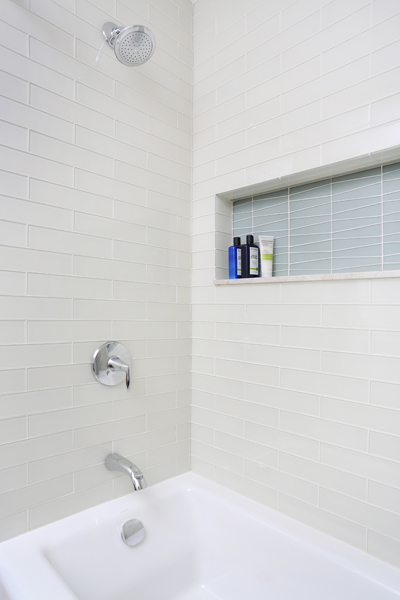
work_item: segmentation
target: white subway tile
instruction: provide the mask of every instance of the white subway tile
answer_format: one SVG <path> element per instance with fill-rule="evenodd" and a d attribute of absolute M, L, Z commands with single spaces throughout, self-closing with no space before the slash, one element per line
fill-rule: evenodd
<path fill-rule="evenodd" d="M 179 408 L 172 410 L 156 412 L 151 414 L 147 416 L 147 427 L 148 431 L 155 429 L 162 429 L 166 427 L 171 427 L 175 425 L 179 425 L 190 422 L 190 407 L 185 407 L 183 408 Z"/>
<path fill-rule="evenodd" d="M 53 456 L 72 450 L 72 432 L 67 432 L 33 439 L 24 440 L 0 446 L 0 462 L 1 468 L 6 468 L 15 465 L 27 463 L 28 461 L 46 457 Z"/>
<path fill-rule="evenodd" d="M 14 173 L 26 176 L 33 176 L 45 179 L 63 185 L 72 185 L 72 167 L 55 161 L 33 155 L 29 153 L 13 149 L 0 146 L 0 159 L 3 168 Z"/>
<path fill-rule="evenodd" d="M 321 488 L 320 493 L 320 507 L 363 526 L 369 526 L 371 529 L 378 530 L 384 535 L 390 536 L 398 540 L 400 536 L 400 516 L 395 515 L 386 511 L 372 506 L 365 503 L 331 491 Z"/>
<path fill-rule="evenodd" d="M 112 95 L 113 81 L 111 78 L 75 59 L 61 52 L 34 38 L 30 38 L 30 43 L 29 47 L 31 59 L 38 64 L 43 65 L 53 72 L 63 73 L 66 77 L 83 81 L 92 88 L 105 94 Z M 47 87 L 53 91 L 58 91 L 50 86 L 42 86 Z"/>
<path fill-rule="evenodd" d="M 370 453 L 374 455 L 386 458 L 390 460 L 397 461 L 396 466 L 398 468 L 398 460 L 400 448 L 400 438 L 393 435 L 388 435 L 385 433 L 380 433 L 370 432 Z M 391 482 L 400 485 L 400 479 L 396 479 Z M 398 428 L 394 433 L 398 434 Z"/>
<path fill-rule="evenodd" d="M 11 442 L 15 442 L 18 440 L 22 440 L 28 437 L 27 421 L 25 417 L 16 417 L 18 418 L 6 419 L 0 421 L 0 435 L 1 443 L 4 444 Z"/>
<path fill-rule="evenodd" d="M 67 141 L 70 141 L 70 137 L 66 138 L 60 136 L 60 128 L 63 127 L 65 131 L 72 128 L 74 123 L 104 134 L 105 135 L 113 135 L 113 119 L 99 111 L 87 107 L 69 98 L 64 97 L 36 85 L 31 85 L 30 100 L 31 105 L 39 110 L 30 109 L 29 114 L 35 114 L 35 122 L 40 121 L 36 127 L 40 126 L 40 132 L 49 134 L 48 128 L 44 129 L 45 125 L 40 125 L 42 119 L 44 123 L 48 123 L 48 127 L 57 125 L 58 136 Z M 21 118 L 23 118 L 25 110 L 21 112 Z"/>
<path fill-rule="evenodd" d="M 278 385 L 279 379 L 279 369 L 275 367 L 271 367 L 243 362 L 232 361 L 217 359 L 215 362 L 215 374 L 221 377 L 228 377 L 237 380 L 272 385 Z"/>
<path fill-rule="evenodd" d="M 389 18 L 394 16 L 399 13 L 399 9 L 398 5 L 390 0 L 375 0 L 372 5 L 372 24 L 378 23 Z"/>
<path fill-rule="evenodd" d="M 349 472 L 362 477 L 391 485 L 400 482 L 400 468 L 398 463 L 380 458 L 361 452 L 356 452 L 348 449 L 321 443 L 321 462 L 341 470 Z M 381 434 L 374 434 L 373 432 L 372 436 L 381 436 Z"/>
<path fill-rule="evenodd" d="M 400 116 L 399 112 L 400 94 L 395 94 L 393 95 L 371 104 L 371 124 L 376 125 L 390 121 L 398 120 Z M 399 47 L 400 49 L 400 42 Z"/>
<path fill-rule="evenodd" d="M 382 26 L 390 25 L 391 27 L 390 35 L 384 36 L 383 44 L 385 44 L 383 48 L 372 53 L 371 58 L 371 68 L 372 74 L 378 74 L 388 70 L 399 66 L 398 54 L 398 50 L 400 46 L 400 42 L 397 38 L 398 25 L 399 21 L 399 17 L 387 20 Z M 392 39 L 394 43 L 388 44 L 389 39 Z"/>
<path fill-rule="evenodd" d="M 111 158 L 105 157 L 98 153 L 80 148 L 77 144 L 72 144 L 47 136 L 38 133 L 30 132 L 30 148 L 33 153 L 39 156 L 55 160 L 64 165 L 70 165 L 74 167 L 79 167 L 85 170 L 111 177 L 114 172 L 114 164 Z"/>
<path fill-rule="evenodd" d="M 357 106 L 365 104 L 365 98 L 368 98 L 369 102 L 375 101 L 392 94 L 396 93 L 399 89 L 393 84 L 399 76 L 399 67 L 377 76 L 368 78 L 364 81 L 351 86 L 344 90 L 339 91 L 330 95 L 322 100 L 322 114 L 324 119 L 341 113 L 345 110 L 349 111 Z"/>
<path fill-rule="evenodd" d="M 400 330 L 400 316 L 397 306 L 393 305 L 387 305 L 384 307 L 377 305 L 370 305 L 360 304 L 356 306 L 339 306 L 327 305 L 323 306 L 323 326 L 356 328 L 359 329 L 369 329 Z"/>
<path fill-rule="evenodd" d="M 172 460 L 182 458 L 188 455 L 190 447 L 190 440 L 182 440 L 170 445 L 162 446 L 158 448 L 151 449 L 146 451 L 147 459 L 147 466 L 150 468 L 160 464 L 162 464 Z"/>
<path fill-rule="evenodd" d="M 0 180 L 2 192 L 6 195 L 22 198 L 28 198 L 28 178 L 24 175 L 19 175 L 9 172 L 0 170 Z M 23 243 L 19 243 L 16 245 L 23 245 Z"/>
<path fill-rule="evenodd" d="M 146 233 L 145 228 L 141 225 L 137 225 L 133 223 L 129 223 L 115 219 L 111 220 L 106 218 L 81 213 L 77 213 L 75 217 L 75 230 L 84 234 L 100 236 L 111 239 L 117 239 L 129 241 L 133 239 L 137 240 L 137 242 L 142 243 L 146 241 Z"/>
<path fill-rule="evenodd" d="M 398 359 L 390 357 L 368 356 L 361 354 L 356 354 L 333 352 L 322 352 L 322 372 L 335 373 L 345 376 L 365 378 L 381 379 L 400 383 L 400 375 L 398 371 Z"/>
<path fill-rule="evenodd" d="M 8 122 L 20 126 L 21 131 L 19 132 L 20 146 L 16 146 L 23 150 L 28 149 L 26 144 L 22 145 L 23 141 L 23 133 L 22 127 L 28 129 L 32 129 L 32 123 L 35 122 L 34 130 L 44 134 L 49 135 L 68 142 L 73 142 L 73 124 L 65 120 L 65 115 L 61 113 L 59 118 L 45 112 L 24 104 L 15 102 L 4 97 L 0 97 L 0 106 L 2 118 Z M 1 143 L 9 145 L 6 141 Z M 56 98 L 60 97 L 52 95 Z"/>
<path fill-rule="evenodd" d="M 297 88 L 287 91 L 282 97 L 282 111 L 287 112 L 316 100 L 316 98 L 323 98 L 333 94 L 339 90 L 345 89 L 344 94 L 346 94 L 346 88 L 364 81 L 369 77 L 370 65 L 369 57 L 363 57 L 332 72 L 324 74 L 319 77 L 304 84 Z M 348 111 L 352 106 L 345 106 Z M 360 103 L 365 105 L 365 102 Z"/>
<path fill-rule="evenodd" d="M 30 522 L 30 528 L 34 529 L 84 510 L 101 503 L 109 501 L 113 498 L 112 489 L 112 483 L 110 482 L 91 489 L 68 494 L 63 497 L 49 501 L 44 504 L 33 508 L 29 510 Z"/>
<path fill-rule="evenodd" d="M 76 365 L 63 365 L 28 369 L 28 390 L 35 390 L 64 387 L 74 384 L 84 384 L 92 381 L 93 375 L 91 371 L 90 364 L 80 364 Z"/>
<path fill-rule="evenodd" d="M 318 505 L 318 487 L 315 485 L 303 480 L 272 468 L 267 467 L 260 463 L 245 461 L 244 470 L 245 476 L 260 483 L 278 491 L 303 500 L 314 505 Z"/>
<path fill-rule="evenodd" d="M 72 492 L 73 488 L 72 481 L 72 476 L 67 475 L 45 482 L 28 486 L 18 490 L 0 496 L 0 501 L 2 513 L 5 516 L 11 515 L 44 503 L 46 501 L 61 497 Z"/>
<path fill-rule="evenodd" d="M 96 215 L 112 216 L 112 199 L 101 196 L 92 194 L 69 187 L 62 186 L 48 182 L 31 178 L 29 183 L 30 185 L 30 199 L 36 202 L 44 203 L 47 205 L 61 207 L 70 210 L 78 210 Z"/>
<path fill-rule="evenodd" d="M 3 290 L 3 295 L 10 295 L 14 296 L 21 295 L 25 295 L 26 289 L 26 279 L 25 275 L 21 273 L 17 273 L 9 271 L 0 271 L 0 285 Z"/>
<path fill-rule="evenodd" d="M 144 281 L 146 277 L 146 265 L 138 262 L 136 263 L 120 261 L 113 259 L 105 259 L 89 257 L 74 256 L 74 274 L 81 277 L 88 277 L 114 280 L 116 279 L 128 281 Z"/>
<path fill-rule="evenodd" d="M 0 298 L 0 310 L 3 319 L 68 319 L 72 317 L 72 303 L 70 300 L 26 297 L 9 297 Z"/>
<path fill-rule="evenodd" d="M 49 435 L 60 432 L 98 424 L 110 421 L 112 416 L 112 406 L 110 402 L 107 404 L 102 404 L 56 411 L 38 415 L 29 416 L 29 429 L 30 437 Z"/>
<path fill-rule="evenodd" d="M 246 344 L 246 361 L 253 363 L 257 363 L 265 365 L 270 365 L 280 367 L 290 367 L 295 364 L 297 368 L 315 371 L 318 371 L 320 367 L 320 352 L 316 350 L 295 349 L 272 346 L 264 344 Z"/>
<path fill-rule="evenodd" d="M 147 414 L 154 415 L 155 420 L 160 411 L 165 415 L 170 414 L 170 418 L 173 418 L 172 413 L 177 412 L 177 420 L 183 418 L 183 416 L 176 407 L 176 394 L 172 392 L 168 394 L 160 394 L 152 396 L 144 396 L 141 398 L 136 398 L 134 403 L 129 399 L 114 400 L 113 405 L 113 415 L 115 419 L 127 418 Z M 185 407 L 186 411 L 189 407 Z"/>
<path fill-rule="evenodd" d="M 139 434 L 145 432 L 145 416 L 139 416 L 137 417 L 114 421 L 106 423 L 79 428 L 74 434 L 74 445 L 75 449 L 85 448 L 91 446 L 96 446 L 102 443 L 114 441 L 112 442 L 115 444 L 114 451 L 124 454 L 124 451 L 118 449 L 116 445 L 116 441 L 135 435 L 134 439 L 139 438 Z"/>
<path fill-rule="evenodd" d="M 334 422 L 327 419 L 320 418 L 292 413 L 281 411 L 280 416 L 280 427 L 284 430 L 305 436 L 319 441 L 336 444 L 339 439 L 342 446 L 358 450 L 366 450 L 368 443 L 368 431 L 358 426 L 353 426 Z"/>
<path fill-rule="evenodd" d="M 331 375 L 315 372 L 310 372 L 286 369 L 282 369 L 281 374 L 281 386 L 288 389 L 309 393 L 329 396 L 329 395 L 359 402 L 365 402 L 368 397 L 368 382 L 364 380 L 345 377 L 338 375 Z"/>
<path fill-rule="evenodd" d="M 110 198 L 117 197 L 119 200 L 128 202 L 131 201 L 132 195 L 137 198 L 138 192 L 140 198 L 144 191 L 138 187 L 122 181 L 97 174 L 78 169 L 75 169 L 75 187 L 84 192 L 88 192 L 95 195 L 104 196 Z"/>
<path fill-rule="evenodd" d="M 58 254 L 54 252 L 45 252 L 22 248 L 12 248 L 5 246 L 0 246 L 0 260 L 7 264 L 8 268 L 18 271 L 49 272 L 49 273 L 72 274 L 72 270 L 71 257 L 64 254 Z M 14 237 L 14 242 L 18 243 L 18 236 L 24 240 L 25 236 L 23 233 L 26 227 L 9 223 L 4 223 L 4 234 L 0 223 L 0 229 L 3 241 L 8 243 L 12 242 L 5 237 L 7 233 Z"/>
<path fill-rule="evenodd" d="M 131 163 L 143 167 L 147 167 L 147 153 L 139 147 L 132 145 L 132 139 L 130 144 L 117 140 L 110 136 L 109 137 L 77 125 L 76 130 L 75 144 L 80 147 L 95 153 L 96 162 L 98 159 L 98 153 L 108 157 L 112 160 L 116 159 Z M 102 168 L 99 173 L 107 174 Z M 79 166 L 84 167 L 81 161 Z M 89 169 L 93 171 L 97 171 L 97 169 Z M 110 175 L 112 176 L 112 170 Z"/>
<path fill-rule="evenodd" d="M 54 26 L 49 18 L 45 20 L 36 15 L 34 10 L 26 10 L 15 3 L 7 3 L 7 7 L 6 18 L 10 25 L 15 25 L 19 30 L 20 37 L 23 31 L 31 37 L 35 37 L 41 39 L 46 39 L 50 41 L 52 46 L 67 54 L 73 55 L 73 51 L 74 41 L 73 36 L 68 34 L 65 30 Z M 21 50 L 15 49 L 17 52 L 21 53 Z"/>
<path fill-rule="evenodd" d="M 367 500 L 367 479 L 362 478 L 324 465 L 287 454 L 280 453 L 279 460 L 279 465 L 280 469 L 293 475 L 329 489 L 347 494 L 358 499 L 363 500 Z"/>
<path fill-rule="evenodd" d="M 369 482 L 368 489 L 368 502 L 397 514 L 400 514 L 400 489 L 396 489 L 391 487 L 374 482 Z"/>
<path fill-rule="evenodd" d="M 67 230 L 72 230 L 73 226 L 73 215 L 72 211 L 51 207 L 44 204 L 40 204 L 36 202 L 21 200 L 4 196 L 0 196 L 0 218 L 6 220 L 18 222 L 26 224 L 48 227 L 54 227 Z"/>
<path fill-rule="evenodd" d="M 35 392 L 24 392 L 2 396 L 1 403 L 0 418 L 7 418 L 19 416 L 26 416 L 32 414 L 45 412 L 51 410 L 55 410 L 67 408 L 72 405 L 72 388 L 58 389 L 55 395 L 54 390 Z"/>
<path fill-rule="evenodd" d="M 320 308 L 315 306 L 305 304 L 283 305 L 270 305 L 266 307 L 262 305 L 250 304 L 246 307 L 246 320 L 250 323 L 273 324 L 298 325 L 313 326 L 321 324 Z"/>
<path fill-rule="evenodd" d="M 365 55 L 369 53 L 365 47 L 370 39 L 369 33 L 370 19 L 370 7 L 366 6 L 364 1 L 364 6 L 355 12 L 340 19 L 338 23 L 334 23 L 329 26 L 316 31 L 314 35 L 307 37 L 296 46 L 290 49 L 282 54 L 282 68 L 286 69 L 302 62 L 312 56 L 319 55 L 323 57 L 321 63 L 324 67 L 323 72 L 329 71 L 339 67 Z M 359 47 L 358 51 L 352 52 L 354 44 L 354 39 L 358 41 Z M 343 53 L 347 51 L 347 60 Z M 323 60 L 327 55 L 328 59 Z M 366 39 L 365 43 L 362 42 Z"/>
<path fill-rule="evenodd" d="M 367 546 L 368 552 L 382 560 L 390 563 L 399 568 L 400 562 L 399 558 L 400 556 L 400 544 L 399 542 L 373 531 L 368 531 L 368 541 Z"/>
<path fill-rule="evenodd" d="M 0 60 L 3 67 L 6 72 L 12 74 L 17 73 L 19 78 L 36 85 L 49 89 L 53 92 L 72 99 L 73 97 L 73 80 L 56 71 L 48 68 L 20 54 L 18 54 L 4 47 L 0 47 Z M 12 81 L 12 86 L 10 92 L 11 97 L 15 97 L 16 93 L 22 99 L 22 92 L 20 83 Z"/>
<path fill-rule="evenodd" d="M 0 338 L 3 344 L 15 344 L 22 343 L 26 341 L 25 328 L 26 330 L 25 321 L 0 321 Z"/>
<path fill-rule="evenodd" d="M 398 408 L 399 405 L 398 400 L 398 384 L 394 384 L 388 383 L 371 381 L 371 403 L 380 406 L 385 406 L 388 408 Z"/>
<path fill-rule="evenodd" d="M 9 369 L 38 366 L 50 365 L 54 365 L 71 362 L 72 356 L 72 348 L 70 344 L 58 344 L 30 345 L 25 345 L 0 346 L 0 362 L 3 368 Z"/>
<path fill-rule="evenodd" d="M 0 142 L 2 145 L 21 150 L 28 150 L 28 130 L 24 128 L 10 123 L 3 120 L 0 123 Z"/>
<path fill-rule="evenodd" d="M 244 423 L 243 419 L 236 418 L 235 416 L 228 416 L 223 414 L 219 414 L 219 408 L 216 407 L 216 412 L 211 411 L 198 407 L 192 407 L 192 411 L 191 416 L 193 423 L 218 431 L 223 432 L 242 438 L 244 437 Z M 239 448 L 233 453 L 239 454 Z"/>
<path fill-rule="evenodd" d="M 243 459 L 237 456 L 194 440 L 193 439 L 191 451 L 193 456 L 214 465 L 241 475 L 243 474 Z"/>
<path fill-rule="evenodd" d="M 330 535 L 346 542 L 363 550 L 366 550 L 366 542 L 367 532 L 365 528 L 349 520 L 335 515 L 330 512 L 282 494 L 279 496 L 279 510 L 291 517 L 306 523 L 312 527 L 321 530 Z"/>
<path fill-rule="evenodd" d="M 269 467 L 278 468 L 278 452 L 263 445 L 259 444 L 230 435 L 216 430 L 215 435 L 215 446 L 220 449 L 241 456 L 246 460 L 255 461 L 262 467 Z"/>
<path fill-rule="evenodd" d="M 246 383 L 245 388 L 245 400 L 249 402 L 254 402 L 275 408 L 301 413 L 313 415 L 319 415 L 319 397 L 317 396 L 287 390 L 280 388 L 250 383 Z"/>
<path fill-rule="evenodd" d="M 167 214 L 158 209 L 157 210 L 141 206 L 138 206 L 137 204 L 115 201 L 115 218 L 122 221 L 134 223 L 138 226 L 140 225 L 144 227 L 151 224 L 152 226 L 169 231 L 177 231 L 177 215 Z M 140 243 L 142 236 L 132 236 L 129 241 L 134 240 Z"/>
<path fill-rule="evenodd" d="M 2 92 L 2 95 L 22 103 L 28 103 L 28 82 L 22 79 L 4 71 L 0 71 L 0 84 Z"/>
<path fill-rule="evenodd" d="M 86 234 L 66 232 L 63 231 L 31 226 L 29 229 L 29 245 L 33 248 L 39 250 L 52 251 L 70 254 L 80 254 L 85 256 L 89 256 L 111 258 L 112 252 L 112 244 L 111 240 Z M 95 221 L 93 229 L 96 233 L 96 227 L 97 221 Z"/>
<path fill-rule="evenodd" d="M 11 538 L 22 534 L 27 532 L 28 528 L 28 511 L 23 511 L 23 512 L 16 514 L 10 516 L 0 520 L 0 541 L 4 541 Z"/>
<path fill-rule="evenodd" d="M 283 326 L 281 330 L 281 342 L 283 346 L 289 346 L 311 348 L 323 350 L 348 351 L 363 353 L 368 353 L 369 349 L 369 335 L 368 331 L 321 327 L 316 328 L 304 327 L 291 327 Z"/>

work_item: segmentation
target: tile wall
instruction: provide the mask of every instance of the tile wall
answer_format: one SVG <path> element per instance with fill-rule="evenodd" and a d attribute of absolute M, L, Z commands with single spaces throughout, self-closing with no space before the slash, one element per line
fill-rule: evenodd
<path fill-rule="evenodd" d="M 0 280 L 0 540 L 4 539 L 131 491 L 129 480 L 105 470 L 103 460 L 113 449 L 138 463 L 151 484 L 189 469 L 190 313 L 190 242 L 192 6 L 189 0 L 116 1 L 60 0 L 2 0 L 0 27 L 0 253 L 1 257 Z M 126 25 L 140 23 L 151 27 L 158 41 L 152 61 L 135 70 L 120 65 L 102 38 L 102 26 L 107 20 Z M 121 340 L 130 350 L 133 361 L 132 390 L 105 387 L 95 382 L 91 370 L 91 355 L 100 344 L 111 339 Z"/>
<path fill-rule="evenodd" d="M 215 268 L 226 271 L 226 254 L 214 250 L 231 245 L 227 204 L 217 194 L 305 170 L 379 151 L 400 144 L 400 7 L 397 0 L 314 0 L 252 0 L 234 2 L 226 0 L 197 0 L 194 5 L 193 228 L 192 288 L 193 372 L 192 466 L 195 471 L 399 566 L 400 562 L 400 279 L 275 283 L 260 285 L 214 286 Z"/>
<path fill-rule="evenodd" d="M 277 276 L 394 270 L 400 270 L 400 162 L 305 184 L 247 198 L 233 202 L 233 235 L 240 237 L 244 245 L 247 234 L 253 234 L 255 242 L 259 242 L 259 235 L 274 235 L 273 275 Z"/>

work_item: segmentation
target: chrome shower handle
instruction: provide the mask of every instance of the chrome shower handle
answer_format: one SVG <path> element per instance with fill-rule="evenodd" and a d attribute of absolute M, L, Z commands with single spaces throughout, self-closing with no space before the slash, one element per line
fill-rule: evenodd
<path fill-rule="evenodd" d="M 125 376 L 126 386 L 129 391 L 130 385 L 130 366 L 117 356 L 112 356 L 108 361 L 108 366 L 110 370 L 117 371 L 121 371 L 125 372 Z"/>
<path fill-rule="evenodd" d="M 115 341 L 111 341 L 104 344 L 97 349 L 93 356 L 93 372 L 96 379 L 101 383 L 108 386 L 113 386 L 121 383 L 125 381 L 127 390 L 129 390 L 131 381 L 131 357 L 127 348 L 122 344 Z"/>

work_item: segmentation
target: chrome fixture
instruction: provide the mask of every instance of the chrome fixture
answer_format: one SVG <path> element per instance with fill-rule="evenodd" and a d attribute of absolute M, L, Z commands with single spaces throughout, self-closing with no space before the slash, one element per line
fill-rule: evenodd
<path fill-rule="evenodd" d="M 128 391 L 130 387 L 131 371 L 131 358 L 128 349 L 123 345 L 117 342 L 107 342 L 98 348 L 93 355 L 93 371 L 96 378 L 100 383 L 110 386 L 116 385 L 125 380 Z"/>
<path fill-rule="evenodd" d="M 137 466 L 127 459 L 118 454 L 114 453 L 107 456 L 105 463 L 106 468 L 111 471 L 119 471 L 126 474 L 131 478 L 135 491 L 141 490 L 147 487 L 147 483 L 146 482 L 143 474 Z"/>
<path fill-rule="evenodd" d="M 124 543 L 129 546 L 132 547 L 140 543 L 144 539 L 145 531 L 142 522 L 137 519 L 132 519 L 124 523 L 121 530 L 121 536 Z"/>
<path fill-rule="evenodd" d="M 103 24 L 103 34 L 107 42 L 114 50 L 116 58 L 123 64 L 127 66 L 138 66 L 144 63 L 151 58 L 155 50 L 156 44 L 155 38 L 152 32 L 146 27 L 139 25 L 133 25 L 125 27 L 120 27 L 110 22 Z"/>

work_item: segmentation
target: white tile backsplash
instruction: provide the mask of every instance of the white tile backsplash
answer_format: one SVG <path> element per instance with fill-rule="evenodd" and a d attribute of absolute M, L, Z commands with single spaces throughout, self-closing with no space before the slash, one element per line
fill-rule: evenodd
<path fill-rule="evenodd" d="M 295 282 L 270 285 L 214 287 L 215 267 L 224 273 L 226 253 L 214 250 L 230 246 L 227 205 L 215 198 L 216 194 L 398 145 L 399 7 L 392 0 L 254 0 L 230 2 L 226 0 L 135 0 L 105 0 L 95 3 L 84 0 L 4 0 L 0 53 L 0 183 L 0 286 L 0 435 L 0 539 L 5 539 L 130 491 L 129 481 L 102 468 L 105 456 L 113 450 L 136 460 L 152 484 L 191 468 L 201 474 L 399 566 L 399 335 L 399 287 L 396 280 Z M 154 30 L 158 46 L 152 60 L 136 70 L 119 65 L 100 34 L 104 21 L 140 22 Z M 133 356 L 132 390 L 101 388 L 91 377 L 90 354 L 106 339 L 123 340 Z"/>
<path fill-rule="evenodd" d="M 182 358 L 190 352 L 189 332 L 176 323 L 189 322 L 190 248 L 190 167 L 191 69 L 191 3 L 187 0 L 153 3 L 151 11 L 146 0 L 135 4 L 135 12 L 120 2 L 32 1 L 26 4 L 5 0 L 2 16 L 0 120 L 1 191 L 0 206 L 1 259 L 0 388 L 0 506 L 3 519 L 1 539 L 6 538 L 130 491 L 129 486 L 121 487 L 102 466 L 107 453 L 118 450 L 117 439 L 132 442 L 120 450 L 136 461 L 153 483 L 188 469 L 189 440 L 183 428 L 190 423 L 190 409 L 182 403 L 181 394 L 190 388 L 189 363 Z M 136 70 L 120 65 L 102 38 L 102 24 L 113 19 L 125 25 L 138 20 L 155 31 L 158 43 L 154 61 Z M 122 339 L 133 355 L 132 390 L 101 388 L 94 380 L 89 362 L 97 346 L 110 339 Z M 159 338 L 166 341 L 165 347 L 150 344 Z M 134 445 L 148 435 L 152 442 Z M 170 35 L 163 33 L 167 19 Z"/>
<path fill-rule="evenodd" d="M 193 204 L 192 278 L 193 394 L 192 437 L 196 442 L 192 454 L 193 470 L 399 566 L 398 539 L 400 473 L 399 452 L 399 297 L 397 280 L 300 282 L 265 285 L 212 286 L 214 278 L 224 278 L 231 230 L 215 214 L 215 195 L 242 187 L 261 186 L 263 182 L 398 145 L 398 32 L 399 6 L 389 0 L 327 0 L 260 0 L 229 5 L 223 0 L 197 0 L 194 5 Z M 218 203 L 224 211 L 229 203 L 221 199 Z"/>

